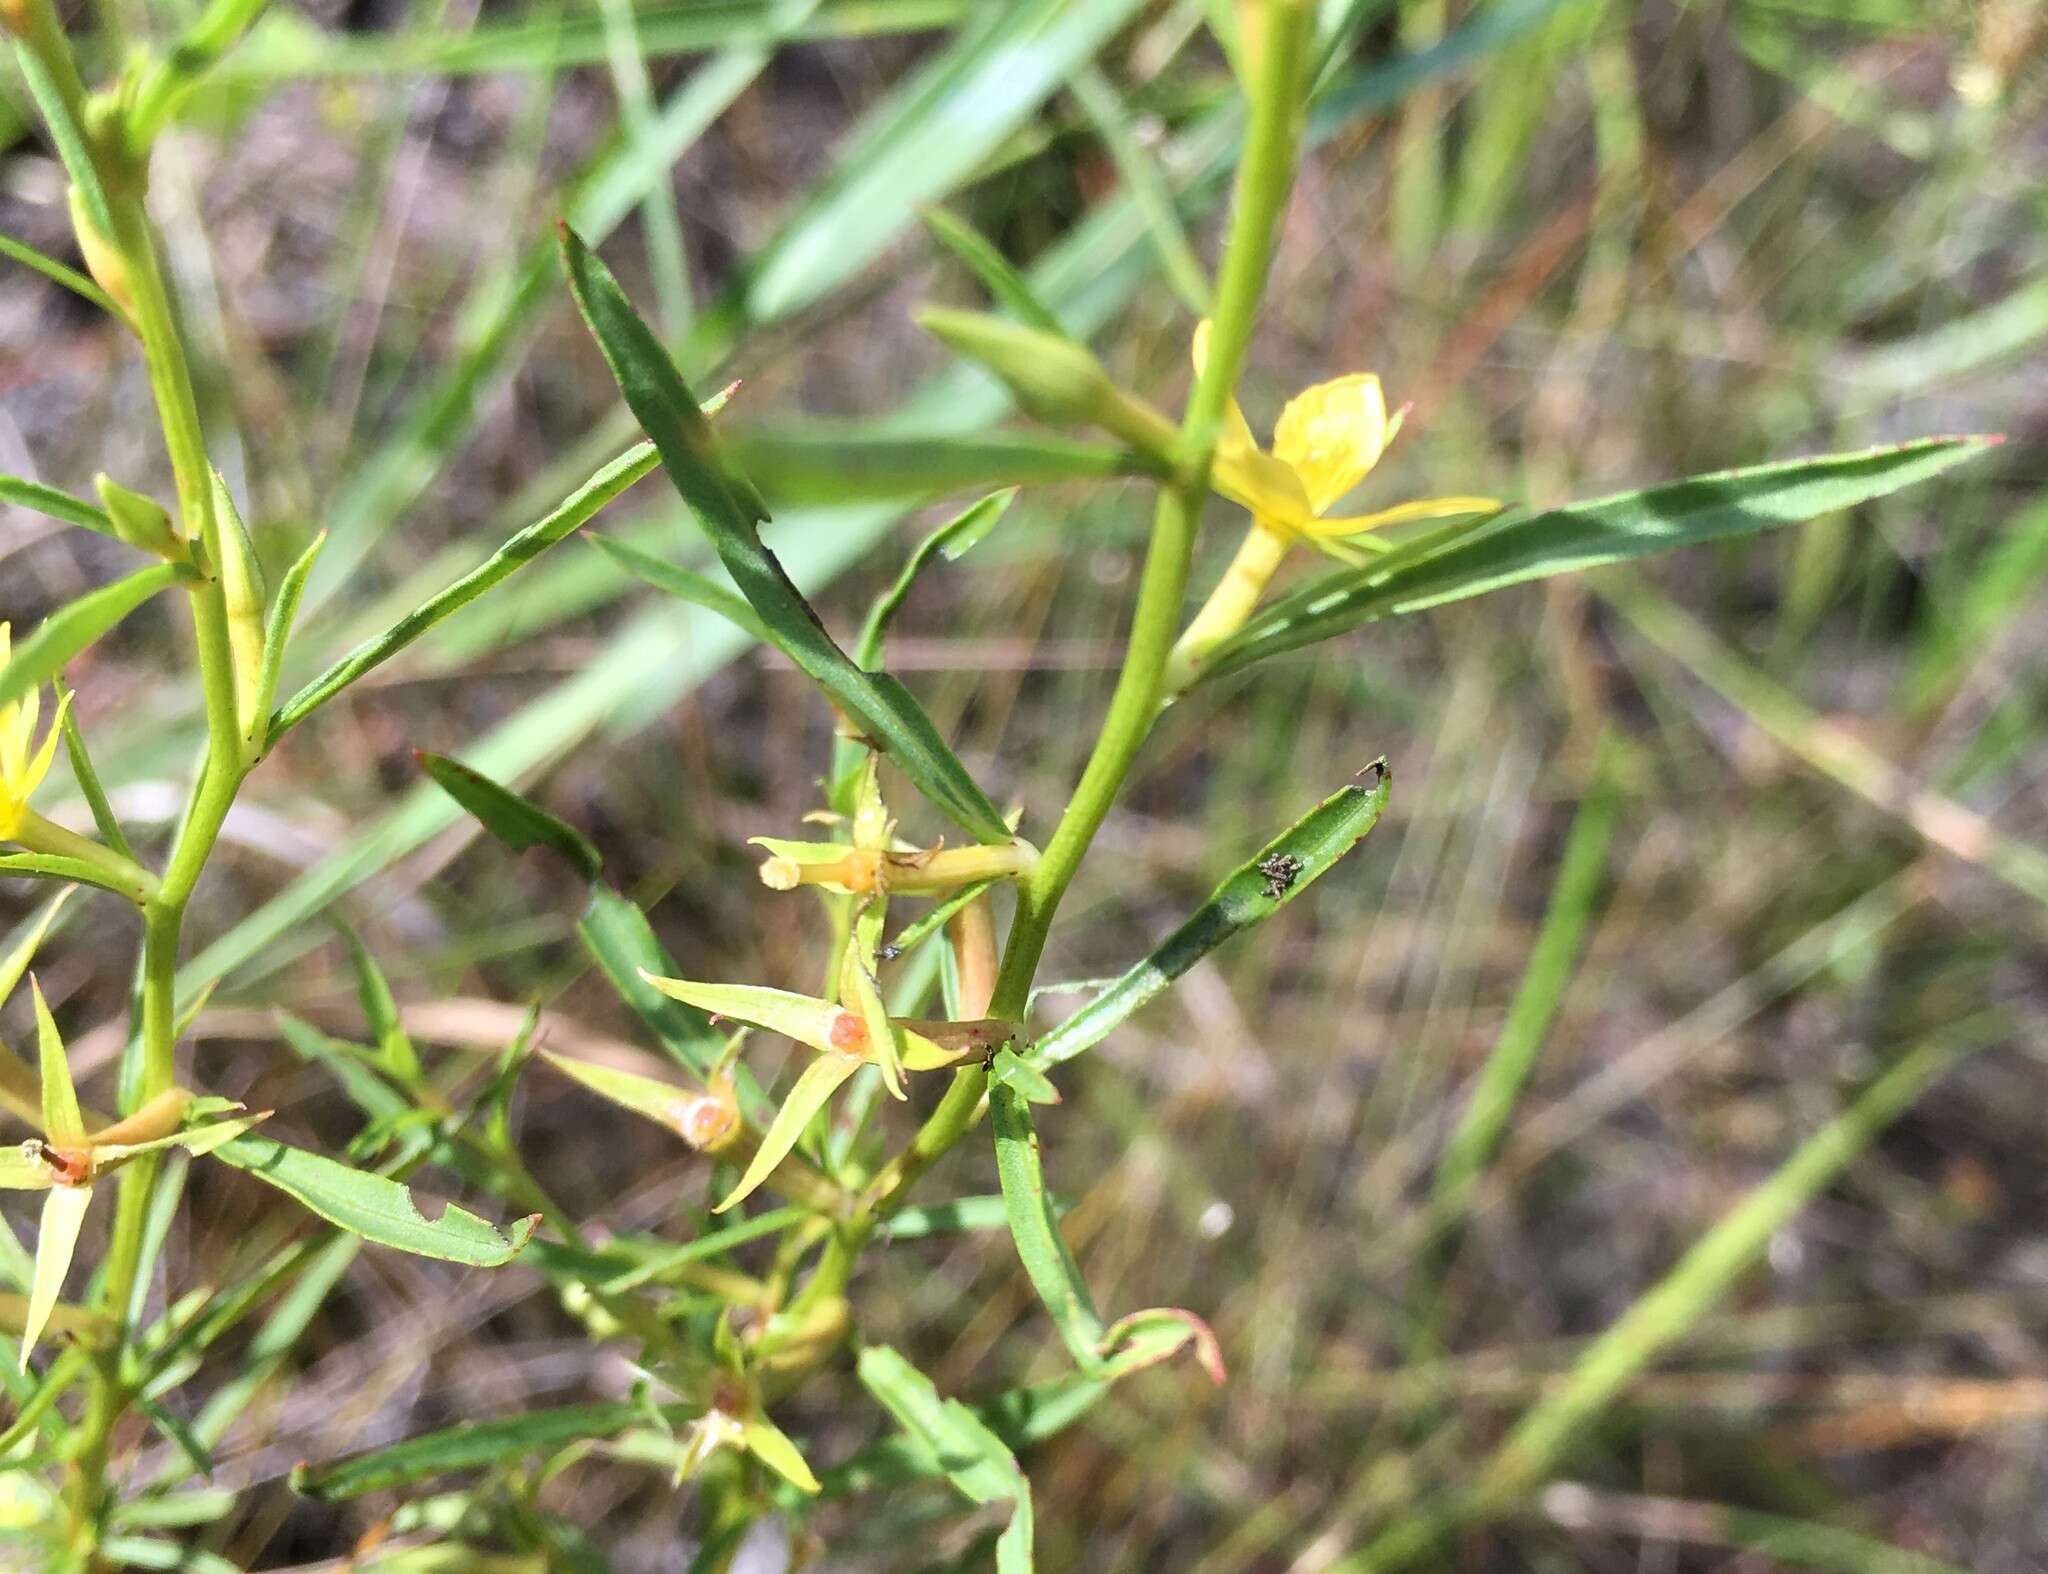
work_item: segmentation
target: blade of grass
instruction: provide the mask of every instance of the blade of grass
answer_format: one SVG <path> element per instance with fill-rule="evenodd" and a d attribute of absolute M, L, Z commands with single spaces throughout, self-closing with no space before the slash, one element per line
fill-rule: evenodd
<path fill-rule="evenodd" d="M 1897 764 L 1829 720 L 1815 714 L 1794 695 L 1748 663 L 1668 599 L 1641 584 L 1603 583 L 1598 591 L 1642 635 L 1741 711 L 1757 728 L 1807 764 L 1881 812 L 1901 820 L 1929 845 L 1991 874 L 2035 901 L 2048 906 L 2048 852 L 2003 832 L 1967 806 L 1915 780 Z"/>
<path fill-rule="evenodd" d="M 1583 1431 L 1661 1351 L 1719 1303 L 1739 1278 L 1762 1257 L 1772 1236 L 1846 1170 L 1890 1124 L 1911 1108 L 1931 1082 L 1968 1054 L 1998 1039 L 2005 1025 L 1998 1018 L 1982 1015 L 1908 1051 L 1877 1077 L 1841 1115 L 1810 1137 L 1771 1175 L 1693 1244 L 1674 1267 L 1581 1355 L 1561 1385 L 1521 1420 L 1481 1467 L 1473 1484 L 1393 1527 L 1353 1556 L 1334 1566 L 1351 1574 L 1407 1567 L 1426 1557 L 1457 1527 L 1499 1516 L 1522 1500 L 1551 1473 Z"/>
<path fill-rule="evenodd" d="M 1581 944 L 1596 907 L 1617 809 L 1611 774 L 1603 767 L 1573 818 L 1546 910 L 1525 970 L 1498 1037 L 1437 1166 L 1431 1197 L 1432 1208 L 1448 1213 L 1458 1210 L 1482 1168 L 1490 1161 L 1530 1075 L 1572 977 Z"/>

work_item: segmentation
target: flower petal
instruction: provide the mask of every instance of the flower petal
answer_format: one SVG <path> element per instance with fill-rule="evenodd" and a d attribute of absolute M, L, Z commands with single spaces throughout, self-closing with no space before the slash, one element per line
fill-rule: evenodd
<path fill-rule="evenodd" d="M 1273 453 L 1299 475 L 1312 509 L 1319 514 L 1352 490 L 1378 462 L 1388 438 L 1387 410 L 1379 379 L 1371 374 L 1352 374 L 1306 388 L 1284 407 L 1275 429 Z"/>
<path fill-rule="evenodd" d="M 657 976 L 642 971 L 641 977 L 660 992 L 718 1016 L 726 1017 L 784 1035 L 821 1052 L 845 1055 L 850 1047 L 833 1041 L 833 1033 L 841 1017 L 851 1017 L 843 1008 L 823 1000 L 763 986 L 719 985 Z"/>
<path fill-rule="evenodd" d="M 93 1194 L 90 1186 L 57 1186 L 48 1191 L 42 1213 L 30 1297 L 22 1338 L 20 1369 L 26 1372 L 31 1352 L 56 1305 L 73 1257 L 83 1220 Z"/>
<path fill-rule="evenodd" d="M 726 1212 L 754 1191 L 794 1148 L 808 1124 L 842 1084 L 855 1073 L 863 1062 L 842 1054 L 826 1054 L 803 1070 L 763 1137 L 753 1158 L 735 1188 L 713 1209 L 714 1214 Z"/>

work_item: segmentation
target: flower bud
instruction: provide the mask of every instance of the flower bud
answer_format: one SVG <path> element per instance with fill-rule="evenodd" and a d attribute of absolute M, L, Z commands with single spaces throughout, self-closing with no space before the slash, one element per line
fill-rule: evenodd
<path fill-rule="evenodd" d="M 694 1149 L 715 1154 L 730 1146 L 740 1129 L 740 1114 L 733 1084 L 728 1077 L 715 1077 L 710 1080 L 704 1093 L 675 1100 L 670 1112 L 670 1122 L 677 1133 Z"/>
<path fill-rule="evenodd" d="M 918 315 L 919 324 L 963 357 L 977 361 L 1008 385 L 1028 410 L 1046 420 L 1091 422 L 1119 437 L 1133 449 L 1169 465 L 1174 462 L 1178 432 L 1164 416 L 1120 390 L 1096 357 L 1080 344 L 1064 336 L 1015 324 L 987 314 L 933 308 Z"/>
<path fill-rule="evenodd" d="M 128 489 L 102 472 L 94 477 L 95 489 L 119 539 L 139 549 L 175 562 L 190 562 L 190 546 L 179 533 L 168 512 L 153 499 Z"/>

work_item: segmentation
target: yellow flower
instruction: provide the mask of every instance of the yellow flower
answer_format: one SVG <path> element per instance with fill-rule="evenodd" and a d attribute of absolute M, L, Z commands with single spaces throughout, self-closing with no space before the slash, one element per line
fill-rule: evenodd
<path fill-rule="evenodd" d="M 1401 428 L 1402 411 L 1389 415 L 1379 378 L 1371 373 L 1353 373 L 1306 388 L 1285 405 L 1275 426 L 1271 452 L 1261 450 L 1239 405 L 1232 399 L 1217 450 L 1215 489 L 1248 509 L 1268 529 L 1321 541 L 1354 536 L 1386 525 L 1494 511 L 1499 505 L 1496 499 L 1468 495 L 1420 499 L 1362 515 L 1328 517 L 1328 512 L 1367 477 Z M 1206 364 L 1210 323 L 1199 323 L 1192 345 L 1198 376 Z"/>
<path fill-rule="evenodd" d="M 40 711 L 40 687 L 32 687 L 23 698 L 0 706 L 0 841 L 15 840 L 28 815 L 28 799 L 51 767 L 69 696 L 65 696 L 39 750 L 34 743 Z M 11 625 L 0 621 L 0 671 L 4 671 L 11 657 Z"/>
<path fill-rule="evenodd" d="M 1451 496 L 1415 500 L 1365 514 L 1333 517 L 1328 513 L 1372 471 L 1402 425 L 1402 411 L 1389 415 L 1379 378 L 1369 373 L 1353 373 L 1306 388 L 1285 405 L 1275 426 L 1271 452 L 1260 448 L 1237 401 L 1230 400 L 1212 466 L 1212 488 L 1252 512 L 1254 522 L 1227 570 L 1171 652 L 1163 686 L 1168 697 L 1192 684 L 1204 657 L 1245 623 L 1294 542 L 1299 539 L 1347 562 L 1358 562 L 1362 544 L 1354 539 L 1383 526 L 1491 512 L 1500 506 L 1494 498 Z M 1192 343 L 1198 377 L 1206 365 L 1210 324 L 1199 323 Z"/>

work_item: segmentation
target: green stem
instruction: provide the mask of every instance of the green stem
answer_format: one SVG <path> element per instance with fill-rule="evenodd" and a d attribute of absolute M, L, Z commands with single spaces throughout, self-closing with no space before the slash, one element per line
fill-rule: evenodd
<path fill-rule="evenodd" d="M 1278 0 L 1270 7 L 1244 160 L 1240 165 L 1207 360 L 1192 392 L 1176 446 L 1173 483 L 1159 499 L 1124 660 L 1101 733 L 1050 842 L 1020 892 L 989 1012 L 994 1017 L 1021 1020 L 1057 908 L 1125 781 L 1157 716 L 1221 423 L 1246 352 L 1268 275 L 1279 220 L 1292 185 L 1301 128 L 1312 8 L 1303 0 Z M 841 1294 L 876 1223 L 899 1205 L 913 1183 L 973 1127 L 983 1108 L 987 1073 L 977 1066 L 959 1070 L 943 1099 L 909 1144 L 868 1184 L 853 1218 L 838 1230 L 790 1312 L 794 1317 L 825 1296 Z"/>
<path fill-rule="evenodd" d="M 143 905 L 145 930 L 137 1029 L 140 1057 L 124 1075 L 120 1109 L 124 1114 L 175 1085 L 176 975 L 185 910 L 245 774 L 237 715 L 234 669 L 223 594 L 217 575 L 222 560 L 210 462 L 175 313 L 161 267 L 156 241 L 137 180 L 120 182 L 111 198 L 117 245 L 128 273 L 136 326 L 176 483 L 184 534 L 199 543 L 208 576 L 190 587 L 195 639 L 208 728 L 208 751 L 157 889 Z M 145 1228 L 159 1165 L 153 1155 L 123 1170 L 101 1293 L 102 1308 L 116 1328 L 107 1359 L 96 1369 L 72 1476 L 71 1502 L 75 1538 L 90 1553 L 101 1523 L 111 1434 L 132 1397 L 121 1377 L 128 1313 L 143 1264 Z"/>

